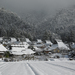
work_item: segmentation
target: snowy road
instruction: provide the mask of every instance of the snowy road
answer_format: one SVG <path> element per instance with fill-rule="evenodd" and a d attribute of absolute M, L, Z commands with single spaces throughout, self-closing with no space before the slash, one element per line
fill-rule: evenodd
<path fill-rule="evenodd" d="M 7 63 L 9 62 L 4 63 L 0 62 L 0 75 L 75 75 L 75 61 L 67 61 L 63 62 L 63 61 L 58 62 L 54 61 L 46 61 L 48 62 L 42 61 L 32 61 L 26 62 L 28 61 L 24 62 L 11 62 Z"/>

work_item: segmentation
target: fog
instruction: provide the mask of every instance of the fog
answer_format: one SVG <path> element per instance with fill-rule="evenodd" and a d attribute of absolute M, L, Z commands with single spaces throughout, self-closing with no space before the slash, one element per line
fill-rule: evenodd
<path fill-rule="evenodd" d="M 71 6 L 75 4 L 75 0 L 0 0 L 0 7 L 2 7 L 11 11 L 15 12 L 19 14 L 20 13 L 22 13 L 26 11 L 30 11 L 33 10 L 31 11 L 35 10 L 39 11 L 40 10 L 45 10 L 50 13 L 53 13 L 58 10 L 62 8 L 65 8 Z"/>

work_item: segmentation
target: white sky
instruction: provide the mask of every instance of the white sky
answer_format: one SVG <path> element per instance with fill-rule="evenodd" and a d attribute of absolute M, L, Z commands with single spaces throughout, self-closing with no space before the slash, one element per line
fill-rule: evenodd
<path fill-rule="evenodd" d="M 64 8 L 72 5 L 75 4 L 75 0 L 0 0 L 0 7 L 3 7 L 12 11 L 14 11 L 18 13 L 20 11 L 28 10 L 32 10 L 45 9 L 50 11 L 54 11 L 59 9 L 60 8 Z"/>

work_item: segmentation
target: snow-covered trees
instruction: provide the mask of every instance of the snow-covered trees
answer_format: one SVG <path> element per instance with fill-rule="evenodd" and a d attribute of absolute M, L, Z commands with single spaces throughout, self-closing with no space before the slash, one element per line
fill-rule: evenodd
<path fill-rule="evenodd" d="M 30 32 L 31 29 L 32 29 L 31 26 L 26 23 L 19 17 L 14 13 L 11 12 L 4 9 L 0 9 L 0 36 L 13 37 L 17 37 L 15 38 L 20 37 L 27 35 L 29 35 L 28 32 Z M 31 34 L 32 33 L 30 33 L 30 34 Z"/>
<path fill-rule="evenodd" d="M 45 11 L 42 11 L 44 10 L 38 12 L 36 11 L 31 11 L 31 12 L 26 14 L 25 12 L 25 16 L 22 16 L 23 20 L 18 16 L 14 13 L 6 10 L 4 9 L 0 9 L 0 36 L 6 36 L 10 37 L 8 36 L 17 37 L 15 38 L 20 37 L 26 37 L 32 40 L 34 40 L 38 38 L 42 38 L 40 39 L 44 40 L 56 38 L 60 38 L 61 35 L 61 39 L 64 41 L 69 41 L 67 42 L 71 41 L 75 41 L 75 33 L 74 35 L 75 31 L 75 8 L 73 7 L 69 9 L 65 9 L 58 11 L 58 13 L 52 17 L 46 17 L 48 16 Z M 59 35 L 54 35 L 57 34 Z"/>

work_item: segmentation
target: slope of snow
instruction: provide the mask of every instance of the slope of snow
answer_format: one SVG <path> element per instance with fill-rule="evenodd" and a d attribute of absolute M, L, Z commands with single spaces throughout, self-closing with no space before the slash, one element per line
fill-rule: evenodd
<path fill-rule="evenodd" d="M 64 49 L 69 50 L 69 48 L 62 42 L 58 42 L 58 46 L 60 49 Z"/>
<path fill-rule="evenodd" d="M 15 52 L 25 50 L 25 48 L 19 47 L 12 47 L 12 51 Z"/>
<path fill-rule="evenodd" d="M 58 46 L 58 44 L 56 44 L 52 45 L 49 49 L 50 50 L 56 49 Z"/>
<path fill-rule="evenodd" d="M 35 52 L 30 49 L 26 49 L 25 51 L 21 51 L 25 54 L 34 54 Z"/>
<path fill-rule="evenodd" d="M 20 51 L 16 51 L 18 52 L 12 52 L 12 54 L 17 55 L 22 55 L 24 54 Z"/>
<path fill-rule="evenodd" d="M 27 38 L 26 38 L 26 42 L 32 42 Z"/>
<path fill-rule="evenodd" d="M 65 43 L 62 42 L 62 40 L 56 39 L 56 40 L 58 44 L 58 48 L 64 50 L 65 49 L 66 50 L 70 50 L 69 47 L 67 47 Z"/>
<path fill-rule="evenodd" d="M 0 65 L 0 75 L 75 75 L 75 61 L 61 61 L 63 62 L 59 61 L 54 61 L 56 62 L 52 61 L 34 61 L 36 62 L 32 61 L 22 61 L 20 62 L 1 62 Z"/>
<path fill-rule="evenodd" d="M 17 40 L 15 38 L 11 38 L 11 42 L 16 42 Z"/>
<path fill-rule="evenodd" d="M 46 44 L 48 44 L 52 45 L 53 44 L 50 40 L 46 40 Z"/>
<path fill-rule="evenodd" d="M 7 50 L 1 43 L 0 46 L 0 51 L 7 51 Z"/>
<path fill-rule="evenodd" d="M 28 54 L 34 54 L 35 52 L 30 49 L 21 48 L 15 47 L 13 47 L 11 53 L 15 55 L 19 55 Z"/>

